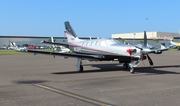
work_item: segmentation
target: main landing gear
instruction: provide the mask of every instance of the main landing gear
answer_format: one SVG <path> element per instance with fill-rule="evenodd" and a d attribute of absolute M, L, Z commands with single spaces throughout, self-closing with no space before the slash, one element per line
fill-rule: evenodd
<path fill-rule="evenodd" d="M 77 69 L 79 72 L 83 72 L 82 59 L 80 58 L 78 58 L 77 63 Z"/>
<path fill-rule="evenodd" d="M 134 73 L 135 71 L 134 72 L 134 67 L 139 64 L 139 61 L 137 65 L 137 62 L 134 66 L 133 63 L 134 62 L 129 62 L 131 63 L 124 63 L 123 65 L 123 69 L 129 69 L 130 73 Z M 82 59 L 80 58 L 78 58 L 77 63 L 77 69 L 79 72 L 83 72 Z"/>
<path fill-rule="evenodd" d="M 135 72 L 134 69 L 133 65 L 130 63 L 124 63 L 123 65 L 123 69 L 128 69 L 129 68 L 130 73 L 134 73 Z"/>

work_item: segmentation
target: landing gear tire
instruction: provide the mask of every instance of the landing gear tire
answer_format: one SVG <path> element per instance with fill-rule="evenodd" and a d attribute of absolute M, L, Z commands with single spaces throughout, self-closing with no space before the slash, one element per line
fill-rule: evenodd
<path fill-rule="evenodd" d="M 135 71 L 134 70 L 134 68 L 130 62 L 129 66 L 130 72 L 132 75 Z"/>
<path fill-rule="evenodd" d="M 123 69 L 128 69 L 128 64 L 126 63 L 123 64 Z"/>
<path fill-rule="evenodd" d="M 82 59 L 80 58 L 78 58 L 77 65 L 77 69 L 79 72 L 83 72 Z"/>
<path fill-rule="evenodd" d="M 80 69 L 79 72 L 83 72 L 83 67 L 84 66 L 80 65 Z"/>
<path fill-rule="evenodd" d="M 132 75 L 135 71 L 134 70 L 134 68 L 130 68 L 130 72 Z"/>

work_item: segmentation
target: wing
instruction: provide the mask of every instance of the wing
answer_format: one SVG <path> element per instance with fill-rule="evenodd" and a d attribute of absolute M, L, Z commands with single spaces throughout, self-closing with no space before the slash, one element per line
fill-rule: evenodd
<path fill-rule="evenodd" d="M 27 52 L 30 52 L 36 54 L 41 54 L 54 55 L 67 57 L 80 58 L 84 59 L 85 61 L 85 59 L 88 60 L 94 60 L 103 61 L 114 60 L 119 59 L 121 62 L 121 60 L 124 61 L 137 60 L 135 61 L 139 60 L 139 57 L 122 56 L 117 56 L 113 55 L 109 56 L 103 55 L 87 54 L 80 54 L 70 53 L 72 54 L 68 53 L 61 53 L 53 52 L 39 51 L 31 50 L 27 50 Z"/>
<path fill-rule="evenodd" d="M 27 50 L 27 52 L 31 52 L 37 54 L 39 53 L 40 54 L 54 55 L 68 57 L 80 58 L 84 59 L 88 59 L 99 60 L 103 59 L 103 56 L 101 55 L 93 55 L 81 54 L 77 54 L 71 53 L 73 54 L 65 53 L 61 53 L 53 52 L 39 51 L 31 50 Z"/>
<path fill-rule="evenodd" d="M 170 49 L 168 48 L 167 48 L 162 45 L 161 44 L 161 49 L 156 50 L 152 50 L 151 53 L 160 54 L 163 52 L 161 51 L 166 51 Z"/>
<path fill-rule="evenodd" d="M 43 40 L 43 41 L 40 42 L 42 43 L 55 45 L 60 45 L 65 47 L 68 48 L 70 46 L 67 44 L 61 43 L 49 42 Z"/>

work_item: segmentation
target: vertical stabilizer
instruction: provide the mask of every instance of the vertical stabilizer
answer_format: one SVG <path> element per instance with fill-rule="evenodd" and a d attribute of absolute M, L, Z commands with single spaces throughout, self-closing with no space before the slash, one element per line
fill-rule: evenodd
<path fill-rule="evenodd" d="M 69 22 L 70 21 L 66 21 L 65 23 L 64 21 L 66 32 L 65 30 L 65 35 L 66 33 L 68 43 L 77 42 L 83 41 L 82 40 L 78 38 L 75 32 L 71 26 Z"/>
<path fill-rule="evenodd" d="M 75 32 L 71 26 L 69 22 L 70 21 L 66 21 L 65 23 L 65 27 L 66 31 L 67 31 L 73 36 L 76 38 L 77 36 Z"/>
<path fill-rule="evenodd" d="M 10 42 L 10 46 L 11 45 L 15 47 L 16 46 L 15 42 Z"/>
<path fill-rule="evenodd" d="M 55 43 L 54 42 L 54 39 L 55 38 L 51 37 L 51 42 Z"/>
<path fill-rule="evenodd" d="M 51 42 L 54 43 L 55 41 L 53 37 L 51 37 Z M 51 45 L 53 48 L 54 50 L 55 46 L 55 45 Z"/>

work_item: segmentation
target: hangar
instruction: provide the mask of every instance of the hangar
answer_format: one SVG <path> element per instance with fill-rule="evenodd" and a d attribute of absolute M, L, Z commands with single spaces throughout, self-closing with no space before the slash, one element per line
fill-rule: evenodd
<path fill-rule="evenodd" d="M 148 41 L 148 45 L 149 44 L 154 46 L 158 44 L 162 44 L 166 46 L 170 45 L 169 44 L 169 40 L 173 40 L 177 41 L 179 40 L 174 38 L 179 38 L 180 36 L 180 34 L 179 33 L 163 32 L 159 32 L 153 31 L 155 32 L 146 32 L 147 37 Z M 142 41 L 144 37 L 144 32 L 136 32 L 132 33 L 128 33 L 116 34 L 112 34 L 112 38 L 118 38 L 122 39 L 126 42 L 133 44 L 143 43 L 142 42 Z"/>
<path fill-rule="evenodd" d="M 40 43 L 43 39 L 44 40 L 48 41 L 50 38 L 51 37 L 45 37 L 31 36 L 0 36 L 0 47 L 5 46 L 9 46 L 11 42 L 15 42 L 17 46 L 22 46 L 23 44 L 38 45 L 43 45 Z M 63 37 L 56 37 L 54 38 L 58 41 L 56 42 L 63 42 L 64 41 L 65 43 L 66 40 L 62 40 L 65 38 Z"/>
<path fill-rule="evenodd" d="M 49 41 L 50 41 L 50 37 L 47 37 L 43 36 L 45 37 L 39 36 L 0 36 L 0 47 L 6 46 L 6 47 L 10 46 L 11 41 L 12 42 L 15 42 L 17 46 L 23 46 L 21 45 L 26 44 L 38 46 L 44 46 L 48 44 L 45 44 L 41 43 L 42 40 Z M 55 41 L 56 42 L 63 43 L 67 43 L 67 41 L 66 37 L 53 37 Z M 81 39 L 91 39 L 89 38 L 83 37 L 78 37 Z M 92 39 L 97 39 L 95 38 L 91 38 Z"/>
<path fill-rule="evenodd" d="M 20 46 L 24 44 L 28 44 L 38 46 L 36 45 L 41 46 L 45 44 L 39 43 L 43 40 L 49 41 L 50 39 L 50 37 L 43 36 L 45 37 L 39 36 L 0 36 L 0 47 L 5 46 L 9 46 L 10 44 L 10 42 L 15 42 L 17 46 L 18 45 Z M 148 41 L 148 44 L 154 46 L 160 44 L 164 44 L 162 45 L 168 46 L 169 44 L 169 40 L 173 40 L 172 39 L 175 41 L 180 42 L 180 35 L 179 33 L 163 32 L 146 32 Z M 144 32 L 136 32 L 132 33 L 128 33 L 116 34 L 112 34 L 112 38 L 120 38 L 126 42 L 127 43 L 136 44 L 143 43 L 143 40 Z M 56 41 L 55 42 L 63 43 L 67 43 L 67 41 L 66 37 L 54 37 L 54 38 Z M 86 37 L 85 37 L 80 37 L 80 39 L 91 39 Z M 96 38 L 91 38 L 92 39 L 98 39 Z"/>

